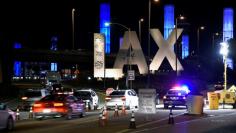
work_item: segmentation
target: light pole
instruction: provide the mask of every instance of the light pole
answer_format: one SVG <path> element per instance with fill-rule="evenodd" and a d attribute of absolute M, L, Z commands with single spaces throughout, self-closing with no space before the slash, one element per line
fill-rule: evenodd
<path fill-rule="evenodd" d="M 200 30 L 204 30 L 206 28 L 204 26 L 200 26 L 199 28 L 198 26 L 197 33 L 197 51 L 198 57 L 200 53 L 199 54 L 200 48 Z"/>
<path fill-rule="evenodd" d="M 142 17 L 139 21 L 139 40 L 141 44 L 141 24 L 144 20 Z"/>
<path fill-rule="evenodd" d="M 130 33 L 130 28 L 129 28 L 126 26 L 122 24 L 118 23 L 115 23 L 111 22 L 113 23 L 108 22 L 104 24 L 106 25 L 104 26 L 108 26 L 112 24 L 121 26 L 122 27 L 127 30 L 128 30 L 128 39 L 129 43 L 127 44 L 130 44 L 130 37 L 131 33 L 130 35 L 131 31 Z M 131 45 L 129 48 L 129 58 L 128 58 L 129 72 L 132 68 L 131 67 L 131 51 L 132 53 L 131 49 Z M 131 90 L 132 88 L 132 80 L 130 80 L 130 87 L 128 84 L 127 88 L 129 88 L 129 86 Z M 127 79 L 128 77 L 128 70 L 127 72 Z"/>
<path fill-rule="evenodd" d="M 149 4 L 147 5 L 149 5 L 148 12 L 148 62 L 147 60 L 148 68 L 148 77 L 147 88 L 149 88 L 150 82 L 150 30 L 151 16 L 151 1 L 153 0 L 149 0 Z M 154 2 L 159 2 L 159 0 L 154 0 Z"/>
<path fill-rule="evenodd" d="M 182 17 L 181 15 L 177 17 L 176 17 L 175 21 L 175 25 L 176 39 L 175 49 L 176 51 L 176 61 L 175 59 L 176 67 L 176 78 L 179 74 L 178 71 L 177 67 L 178 69 L 177 65 L 178 51 L 178 45 L 177 40 L 178 38 L 177 33 L 177 29 L 178 25 L 177 27 L 178 23 L 178 19 L 182 20 L 185 19 L 183 15 Z"/>
<path fill-rule="evenodd" d="M 226 42 L 222 42 L 221 44 L 220 53 L 221 54 L 223 55 L 224 69 L 224 89 L 226 92 L 227 86 L 227 67 L 226 64 L 227 66 L 226 61 L 227 57 L 229 50 L 228 52 L 228 47 L 229 47 L 227 43 Z"/>
<path fill-rule="evenodd" d="M 74 49 L 75 38 L 74 27 L 74 17 L 75 9 L 73 7 L 72 12 L 72 49 Z"/>

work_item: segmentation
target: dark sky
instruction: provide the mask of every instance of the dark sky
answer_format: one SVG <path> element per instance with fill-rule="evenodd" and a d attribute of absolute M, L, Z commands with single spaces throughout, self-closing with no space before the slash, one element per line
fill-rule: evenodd
<path fill-rule="evenodd" d="M 14 0 L 0 1 L 0 31 L 5 38 L 3 39 L 8 39 L 12 41 L 18 41 L 22 43 L 23 47 L 38 48 L 50 48 L 50 40 L 51 36 L 55 35 L 59 36 L 59 49 L 71 49 L 72 45 L 72 17 L 71 12 L 72 8 L 76 8 L 75 21 L 75 34 L 76 38 L 75 47 L 77 48 L 88 49 L 92 50 L 92 39 L 93 33 L 99 31 L 99 3 L 104 2 L 111 2 L 111 18 L 112 22 L 116 22 L 124 24 L 134 30 L 138 31 L 138 21 L 142 16 L 145 20 L 142 29 L 143 41 L 142 46 L 145 52 L 147 40 L 147 27 L 148 5 L 148 0 L 89 0 L 30 0 Z M 185 26 L 185 32 L 190 33 L 190 41 L 191 49 L 194 49 L 196 45 L 196 30 L 199 25 L 206 25 L 206 30 L 201 33 L 201 42 L 204 47 L 209 45 L 211 42 L 211 37 L 213 32 L 222 31 L 222 21 L 223 7 L 228 6 L 233 7 L 236 12 L 236 4 L 235 0 L 160 0 L 160 3 L 152 5 L 151 27 L 156 28 L 160 28 L 163 32 L 163 8 L 165 4 L 174 3 L 176 7 L 176 14 L 182 14 L 188 18 L 184 21 L 190 24 L 190 26 Z M 119 27 L 113 26 L 112 29 L 112 52 L 117 52 L 118 41 L 118 37 L 122 35 L 124 30 Z M 152 53 L 156 52 L 156 46 L 152 41 L 152 46 L 154 49 Z"/>

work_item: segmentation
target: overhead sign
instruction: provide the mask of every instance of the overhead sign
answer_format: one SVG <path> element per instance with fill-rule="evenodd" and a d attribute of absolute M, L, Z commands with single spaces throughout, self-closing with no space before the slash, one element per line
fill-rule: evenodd
<path fill-rule="evenodd" d="M 135 71 L 133 70 L 128 70 L 128 80 L 135 80 Z"/>
<path fill-rule="evenodd" d="M 156 112 L 156 90 L 154 89 L 139 89 L 139 112 L 142 113 L 151 114 L 155 114 Z"/>
<path fill-rule="evenodd" d="M 104 77 L 105 63 L 104 65 L 105 61 L 104 46 L 105 43 L 104 36 L 103 34 L 95 33 L 94 34 L 94 77 L 98 78 L 100 77 Z"/>

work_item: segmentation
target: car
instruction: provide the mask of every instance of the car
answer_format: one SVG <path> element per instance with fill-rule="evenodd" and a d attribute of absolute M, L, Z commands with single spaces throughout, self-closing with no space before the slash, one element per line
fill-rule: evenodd
<path fill-rule="evenodd" d="M 24 92 L 22 98 L 21 96 L 22 101 L 22 105 L 20 105 L 20 108 L 23 110 L 29 110 L 31 106 L 32 107 L 34 103 L 34 102 L 39 100 L 44 97 L 50 94 L 49 90 L 45 89 L 29 89 Z"/>
<path fill-rule="evenodd" d="M 0 103 L 0 130 L 5 130 L 10 131 L 14 129 L 15 122 L 16 118 L 16 116 L 15 112 L 14 112 L 8 108 L 6 104 L 2 103 Z"/>
<path fill-rule="evenodd" d="M 186 98 L 189 92 L 190 92 L 186 86 L 176 86 L 171 89 L 167 91 L 166 95 L 163 96 L 164 109 L 165 108 L 166 110 L 169 106 L 173 107 L 178 106 L 186 106 Z"/>
<path fill-rule="evenodd" d="M 136 93 L 133 89 L 128 89 L 126 90 L 114 90 L 108 97 L 107 95 L 105 99 L 106 101 L 106 105 L 108 109 L 112 109 L 116 107 L 117 106 L 118 108 L 122 108 L 122 106 L 126 106 L 124 107 L 128 109 L 138 108 L 139 103 L 138 101 L 138 97 Z"/>
<path fill-rule="evenodd" d="M 98 96 L 94 90 L 90 89 L 80 89 L 82 90 L 78 90 L 74 91 L 74 96 L 78 97 L 76 98 L 81 98 L 85 104 L 86 106 L 86 102 L 88 104 L 88 108 L 91 110 L 96 110 L 98 108 L 99 104 L 99 100 Z"/>
<path fill-rule="evenodd" d="M 82 100 L 79 100 L 74 96 L 70 94 L 51 94 L 53 95 L 48 95 L 38 101 L 34 103 L 33 108 L 33 112 L 35 119 L 39 119 L 40 120 L 44 118 L 53 117 L 65 117 L 66 119 L 70 119 L 74 116 L 76 116 L 83 117 L 85 114 L 84 108 L 84 104 Z"/>

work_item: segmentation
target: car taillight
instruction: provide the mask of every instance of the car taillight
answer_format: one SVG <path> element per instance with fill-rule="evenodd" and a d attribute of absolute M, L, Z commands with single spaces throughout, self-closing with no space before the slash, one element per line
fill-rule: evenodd
<path fill-rule="evenodd" d="M 41 107 L 42 105 L 43 104 L 37 103 L 32 106 L 37 107 Z"/>
<path fill-rule="evenodd" d="M 126 99 L 126 97 L 121 97 L 121 98 L 124 102 Z"/>
<path fill-rule="evenodd" d="M 163 95 L 163 99 L 166 99 L 168 97 L 164 96 Z"/>
<path fill-rule="evenodd" d="M 105 100 L 111 100 L 111 97 L 106 97 Z"/>
<path fill-rule="evenodd" d="M 27 98 L 29 97 L 23 97 L 20 99 L 25 100 L 29 99 Z"/>
<path fill-rule="evenodd" d="M 53 103 L 54 107 L 57 107 L 65 105 L 62 103 L 54 103 L 54 105 Z"/>

